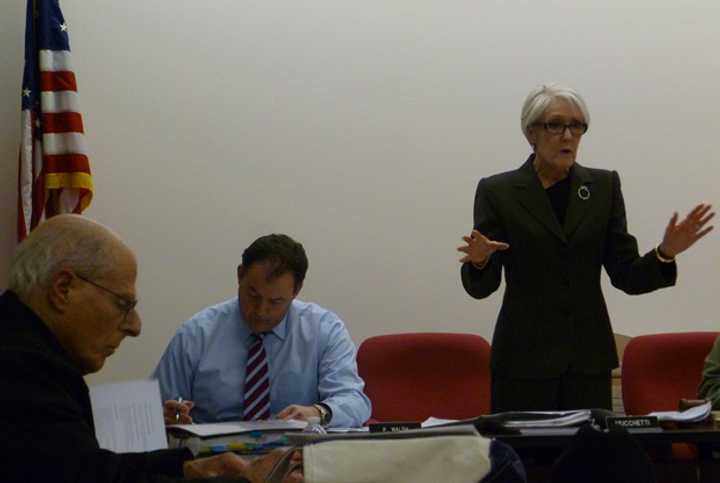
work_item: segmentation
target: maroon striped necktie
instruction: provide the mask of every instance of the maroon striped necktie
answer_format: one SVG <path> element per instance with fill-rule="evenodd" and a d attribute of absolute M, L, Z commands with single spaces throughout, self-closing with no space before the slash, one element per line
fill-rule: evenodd
<path fill-rule="evenodd" d="M 267 358 L 263 343 L 262 336 L 253 333 L 253 341 L 248 352 L 244 390 L 244 404 L 243 419 L 247 421 L 266 419 L 270 419 L 270 389 Z"/>

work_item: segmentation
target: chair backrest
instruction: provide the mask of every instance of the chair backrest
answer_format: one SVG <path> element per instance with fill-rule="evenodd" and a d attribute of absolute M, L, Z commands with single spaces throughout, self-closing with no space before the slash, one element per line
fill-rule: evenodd
<path fill-rule="evenodd" d="M 372 337 L 365 340 L 359 347 L 357 360 L 359 372 L 366 384 L 365 390 L 373 405 L 372 418 L 379 421 L 421 421 L 431 416 L 452 419 L 460 419 L 490 413 L 490 346 L 486 340 L 478 335 L 449 333 L 407 333 Z"/>
<path fill-rule="evenodd" d="M 659 410 L 677 410 L 680 398 L 697 399 L 697 390 L 701 380 L 704 361 L 710 351 L 718 332 L 686 332 L 645 335 L 632 338 L 625 349 L 622 366 L 622 383 L 623 403 L 627 414 L 640 415 Z"/>

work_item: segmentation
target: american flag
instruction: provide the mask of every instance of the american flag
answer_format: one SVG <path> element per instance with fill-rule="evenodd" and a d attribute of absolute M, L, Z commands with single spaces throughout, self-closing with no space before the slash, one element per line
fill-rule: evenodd
<path fill-rule="evenodd" d="M 22 90 L 22 120 L 18 178 L 18 241 L 24 239 L 30 231 L 45 219 L 61 213 L 80 213 L 90 204 L 93 194 L 93 186 L 86 149 L 82 119 L 78 105 L 76 78 L 71 66 L 68 33 L 68 26 L 63 17 L 58 0 L 27 0 L 27 9 L 25 44 L 25 60 Z"/>

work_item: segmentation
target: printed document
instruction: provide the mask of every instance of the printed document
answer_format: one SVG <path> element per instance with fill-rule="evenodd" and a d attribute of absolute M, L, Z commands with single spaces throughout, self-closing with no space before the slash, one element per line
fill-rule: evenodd
<path fill-rule="evenodd" d="M 137 380 L 125 382 L 90 386 L 90 396 L 97 439 L 101 448 L 119 452 L 141 452 L 168 448 L 160 392 L 157 380 Z"/>

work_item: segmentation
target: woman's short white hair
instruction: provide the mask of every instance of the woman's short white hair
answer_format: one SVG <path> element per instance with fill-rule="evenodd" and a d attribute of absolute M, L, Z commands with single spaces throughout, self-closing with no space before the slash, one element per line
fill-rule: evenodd
<path fill-rule="evenodd" d="M 584 117 L 584 121 L 589 127 L 590 123 L 590 117 L 588 109 L 582 96 L 576 91 L 569 87 L 553 83 L 539 86 L 531 90 L 523 105 L 521 115 L 521 128 L 527 139 L 528 135 L 528 129 L 541 118 L 547 108 L 552 101 L 557 98 L 564 98 L 576 105 Z"/>

